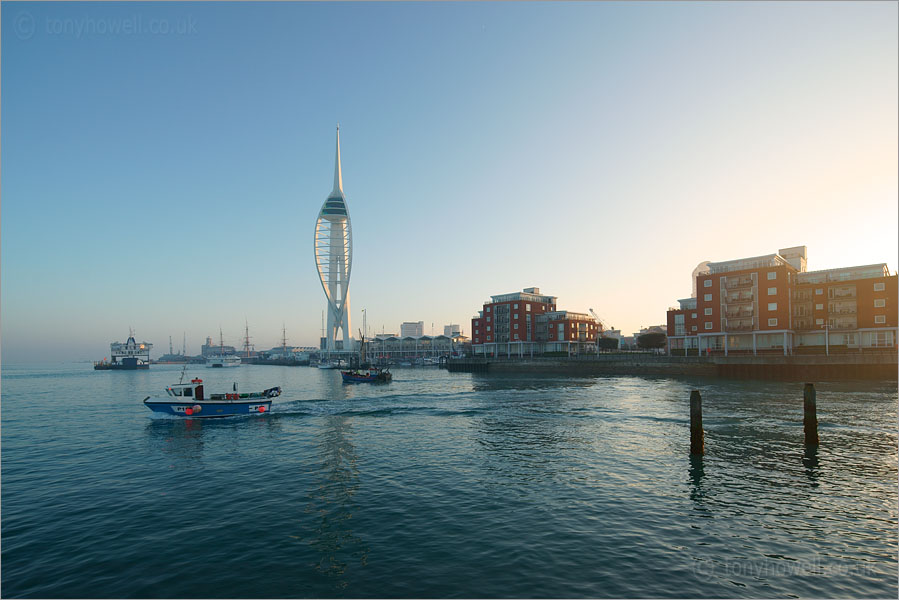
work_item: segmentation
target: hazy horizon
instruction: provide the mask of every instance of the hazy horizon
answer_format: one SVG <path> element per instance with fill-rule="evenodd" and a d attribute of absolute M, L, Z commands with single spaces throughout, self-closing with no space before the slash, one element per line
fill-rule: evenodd
<path fill-rule="evenodd" d="M 317 346 L 325 302 L 312 257 L 314 220 L 333 183 L 334 127 L 340 122 L 343 178 L 355 241 L 350 293 L 354 336 L 366 309 L 371 332 L 398 332 L 402 321 L 423 321 L 426 335 L 454 322 L 470 335 L 470 320 L 488 297 L 534 286 L 558 298 L 559 309 L 596 313 L 625 335 L 664 322 L 666 309 L 691 292 L 690 274 L 698 263 L 769 254 L 791 246 L 807 245 L 809 270 L 886 262 L 891 272 L 897 269 L 899 177 L 899 41 L 896 2 L 687 3 L 237 3 L 59 4 L 2 3 L 2 270 L 2 361 L 7 364 L 101 359 L 133 326 L 137 339 L 154 343 L 154 359 L 187 336 L 189 354 L 198 354 L 206 336 L 240 347 L 246 319 L 257 350 L 279 345 L 284 324 L 290 345 Z"/>

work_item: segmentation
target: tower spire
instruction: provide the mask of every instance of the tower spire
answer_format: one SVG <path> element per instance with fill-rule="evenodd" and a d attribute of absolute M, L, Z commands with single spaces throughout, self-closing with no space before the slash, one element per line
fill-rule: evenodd
<path fill-rule="evenodd" d="M 334 187 L 330 196 L 335 196 L 339 194 L 343 195 L 342 182 L 342 176 L 340 154 L 339 122 L 337 126 L 335 169 L 334 182 Z"/>

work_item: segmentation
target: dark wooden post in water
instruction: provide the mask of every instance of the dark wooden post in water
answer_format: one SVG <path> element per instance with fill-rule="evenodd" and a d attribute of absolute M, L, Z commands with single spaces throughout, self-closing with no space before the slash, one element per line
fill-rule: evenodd
<path fill-rule="evenodd" d="M 819 446 L 819 439 L 817 427 L 818 424 L 816 414 L 816 391 L 813 383 L 806 383 L 804 386 L 804 422 L 805 446 Z"/>
<path fill-rule="evenodd" d="M 702 412 L 701 395 L 698 390 L 692 390 L 690 398 L 690 451 L 691 455 L 704 455 L 704 435 L 702 425 Z"/>

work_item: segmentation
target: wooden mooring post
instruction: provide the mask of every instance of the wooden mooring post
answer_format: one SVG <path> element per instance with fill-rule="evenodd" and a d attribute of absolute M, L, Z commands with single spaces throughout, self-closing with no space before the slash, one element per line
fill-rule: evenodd
<path fill-rule="evenodd" d="M 698 390 L 692 390 L 690 397 L 690 455 L 704 455 L 704 434 L 702 424 L 702 408 L 701 395 Z"/>
<path fill-rule="evenodd" d="M 805 446 L 819 446 L 819 439 L 817 426 L 818 424 L 816 413 L 816 391 L 813 383 L 805 383 L 803 392 L 804 402 L 804 424 Z"/>

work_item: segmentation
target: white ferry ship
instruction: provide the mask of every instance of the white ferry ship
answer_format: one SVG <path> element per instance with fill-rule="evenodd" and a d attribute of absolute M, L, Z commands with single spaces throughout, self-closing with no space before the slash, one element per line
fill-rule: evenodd
<path fill-rule="evenodd" d="M 129 330 L 129 336 L 125 343 L 117 342 L 110 343 L 110 360 L 105 359 L 94 363 L 94 370 L 126 370 L 149 369 L 150 361 L 149 355 L 153 344 L 146 342 L 137 343 L 134 337 L 132 330 Z"/>

